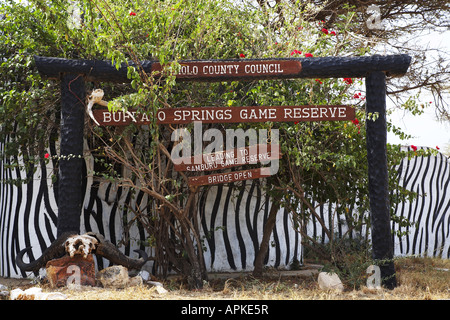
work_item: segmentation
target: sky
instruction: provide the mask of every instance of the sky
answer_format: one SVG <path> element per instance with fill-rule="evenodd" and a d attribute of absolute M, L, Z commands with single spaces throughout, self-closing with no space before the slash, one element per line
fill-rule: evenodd
<path fill-rule="evenodd" d="M 450 121 L 444 122 L 437 120 L 434 104 L 434 100 L 432 96 L 422 91 L 422 93 L 419 98 L 421 103 L 427 106 L 422 115 L 414 116 L 403 110 L 396 108 L 392 115 L 388 116 L 394 125 L 402 129 L 405 133 L 414 136 L 407 140 L 401 140 L 392 133 L 388 133 L 388 142 L 397 144 L 418 146 L 434 148 L 438 147 L 441 152 L 450 152 Z M 436 47 L 446 52 L 448 58 L 450 55 L 450 29 L 442 33 L 424 33 L 421 37 L 417 37 L 416 41 L 426 47 Z M 387 102 L 387 109 L 394 109 L 393 103 L 388 97 Z M 443 95 L 450 100 L 450 91 Z M 432 57 L 433 52 L 429 51 L 426 55 Z"/>
<path fill-rule="evenodd" d="M 393 114 L 388 117 L 394 125 L 401 128 L 406 133 L 413 136 L 413 137 L 407 140 L 401 140 L 392 133 L 388 133 L 388 143 L 407 145 L 411 145 L 434 148 L 437 146 L 442 150 L 449 148 L 450 144 L 450 123 L 445 123 L 437 121 L 435 111 L 430 105 L 422 115 L 414 116 L 401 110 L 396 110 Z"/>

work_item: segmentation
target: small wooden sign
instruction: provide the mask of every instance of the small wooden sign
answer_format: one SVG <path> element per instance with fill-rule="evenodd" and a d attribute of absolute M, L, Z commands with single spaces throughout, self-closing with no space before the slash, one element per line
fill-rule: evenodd
<path fill-rule="evenodd" d="M 188 178 L 188 184 L 191 186 L 197 186 L 210 185 L 240 181 L 261 178 L 271 176 L 270 168 L 259 168 L 247 170 L 230 172 L 224 173 L 220 173 L 209 175 L 197 176 Z"/>
<path fill-rule="evenodd" d="M 230 78 L 249 79 L 262 79 L 267 77 L 297 75 L 301 72 L 302 67 L 300 61 L 296 60 L 231 60 L 229 61 L 180 61 L 181 68 L 176 77 L 177 79 L 188 80 L 190 79 L 198 81 L 205 80 L 214 80 Z M 153 63 L 151 70 L 157 73 L 162 71 L 162 67 L 160 63 Z"/>
<path fill-rule="evenodd" d="M 355 120 L 355 110 L 353 107 L 344 105 L 307 105 L 305 106 L 263 106 L 241 107 L 211 107 L 189 108 L 166 108 L 157 110 L 157 124 L 184 124 L 196 121 L 200 121 L 204 123 L 220 123 L 263 122 L 271 121 L 272 122 L 290 122 L 313 121 L 330 121 Z"/>
<path fill-rule="evenodd" d="M 258 144 L 253 146 L 241 148 L 237 148 L 230 150 L 190 157 L 191 158 L 183 158 L 177 159 L 176 164 L 173 158 L 174 164 L 174 169 L 177 171 L 189 171 L 193 172 L 206 171 L 213 171 L 238 166 L 248 164 L 253 164 L 282 158 L 281 157 L 280 150 L 280 145 L 276 144 L 276 145 L 267 144 L 267 145 Z"/>

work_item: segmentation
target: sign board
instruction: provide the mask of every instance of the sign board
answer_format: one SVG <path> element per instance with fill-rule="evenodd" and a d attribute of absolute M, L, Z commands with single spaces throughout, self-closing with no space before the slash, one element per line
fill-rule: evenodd
<path fill-rule="evenodd" d="M 232 149 L 219 152 L 190 157 L 191 158 L 183 158 L 177 159 L 177 165 L 174 160 L 174 169 L 177 171 L 187 171 L 194 172 L 219 170 L 242 165 L 249 164 L 255 164 L 261 162 L 269 161 L 281 158 L 280 150 L 280 146 L 271 144 L 263 145 L 260 144 L 249 147 Z M 197 156 L 200 159 L 197 162 Z"/>
<path fill-rule="evenodd" d="M 260 178 L 267 177 L 271 176 L 270 169 L 266 168 L 259 168 L 247 170 L 230 172 L 224 173 L 220 173 L 209 175 L 196 176 L 188 178 L 188 184 L 191 186 L 197 186 L 210 185 L 240 181 Z"/>
<path fill-rule="evenodd" d="M 218 123 L 265 122 L 269 121 L 274 122 L 290 122 L 313 121 L 330 121 L 355 120 L 355 110 L 353 107 L 344 105 L 308 105 L 304 106 L 263 106 L 241 107 L 212 107 L 190 108 L 166 108 L 157 110 L 157 124 L 182 124 L 191 123 L 195 121 L 200 121 L 204 123 Z"/>
<path fill-rule="evenodd" d="M 190 79 L 198 81 L 201 80 L 216 80 L 222 78 L 225 80 L 231 77 L 245 79 L 261 79 L 263 78 L 296 75 L 300 73 L 302 68 L 300 61 L 292 60 L 232 60 L 228 61 L 180 61 L 181 68 L 176 76 L 177 79 L 187 80 Z M 152 63 L 151 71 L 157 73 L 162 71 L 162 67 L 160 63 Z"/>
<path fill-rule="evenodd" d="M 200 121 L 204 123 L 220 123 L 261 122 L 271 121 L 272 122 L 291 122 L 314 121 L 332 121 L 355 120 L 355 110 L 352 106 L 340 105 L 308 105 L 304 106 L 263 106 L 241 107 L 218 107 L 180 108 L 166 108 L 157 110 L 157 124 L 185 124 Z M 106 109 L 94 109 L 93 114 L 98 123 L 102 126 L 122 126 L 129 125 L 135 118 L 137 126 L 151 123 L 151 116 L 146 114 L 140 114 L 135 110 L 111 112 Z"/>

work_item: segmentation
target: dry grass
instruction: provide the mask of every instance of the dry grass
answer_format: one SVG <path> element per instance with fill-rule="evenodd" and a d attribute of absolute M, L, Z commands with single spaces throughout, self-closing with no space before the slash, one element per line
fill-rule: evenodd
<path fill-rule="evenodd" d="M 118 290 L 114 290 L 99 288 L 87 288 L 81 291 L 61 289 L 70 299 L 93 300 L 107 300 L 111 299 L 120 300 L 143 300 L 147 299 L 156 300 L 246 300 L 343 300 L 370 300 L 374 299 L 391 300 L 429 300 L 450 299 L 450 260 L 426 258 L 401 258 L 396 260 L 396 264 L 398 287 L 393 290 L 372 290 L 365 288 L 359 290 L 347 289 L 342 293 L 319 290 L 317 283 L 317 276 L 298 276 L 278 277 L 268 276 L 258 279 L 248 276 L 232 279 L 219 279 L 208 281 L 202 290 L 188 290 L 182 282 L 172 279 L 163 283 L 168 292 L 164 294 L 157 293 L 156 288 L 145 285 Z"/>
<path fill-rule="evenodd" d="M 317 284 L 317 275 L 311 276 L 280 276 L 268 275 L 257 280 L 249 275 L 236 278 L 215 279 L 207 282 L 202 290 L 188 290 L 184 283 L 175 279 L 163 281 L 164 288 L 169 292 L 162 294 L 158 293 L 155 287 L 144 285 L 115 290 L 95 287 L 84 287 L 80 290 L 70 290 L 66 288 L 57 289 L 73 300 L 402 300 L 431 300 L 450 299 L 450 260 L 426 258 L 398 258 L 396 263 L 398 287 L 393 290 L 372 290 L 365 288 L 358 290 L 348 288 L 342 293 L 320 290 Z M 44 291 L 56 291 L 43 284 Z"/>

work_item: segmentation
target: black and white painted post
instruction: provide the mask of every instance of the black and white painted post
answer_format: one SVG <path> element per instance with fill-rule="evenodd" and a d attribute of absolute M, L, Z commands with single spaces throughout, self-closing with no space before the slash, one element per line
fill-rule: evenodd
<path fill-rule="evenodd" d="M 322 57 L 312 58 L 221 60 L 183 61 L 179 63 L 192 67 L 191 71 L 209 71 L 208 75 L 193 74 L 177 77 L 177 81 L 229 81 L 263 79 L 322 78 L 366 78 L 366 113 L 378 113 L 378 119 L 366 122 L 370 210 L 371 214 L 373 259 L 381 261 L 393 259 L 393 247 L 390 223 L 390 213 L 386 139 L 387 135 L 386 124 L 386 76 L 396 77 L 404 75 L 408 70 L 411 59 L 408 55 L 396 55 L 384 56 L 377 55 L 365 57 Z M 82 206 L 82 162 L 77 156 L 82 154 L 83 146 L 84 102 L 85 96 L 84 81 L 109 82 L 126 83 L 130 81 L 127 77 L 126 65 L 118 70 L 110 62 L 86 60 L 72 60 L 35 56 L 38 71 L 49 78 L 61 79 L 62 105 L 61 120 L 61 156 L 75 156 L 60 163 L 59 207 L 58 220 L 58 234 L 67 231 L 79 231 Z M 395 270 L 392 260 L 380 266 L 383 286 L 393 289 L 396 285 Z M 152 61 L 144 61 L 139 64 L 148 73 L 160 69 L 159 63 Z M 214 65 L 222 65 L 226 74 L 211 74 Z M 283 65 L 290 65 L 297 61 L 297 67 L 292 67 L 288 73 L 279 72 Z M 265 66 L 268 73 L 251 72 L 245 73 L 245 70 L 259 70 L 255 65 Z M 237 73 L 240 64 L 244 72 Z"/>

